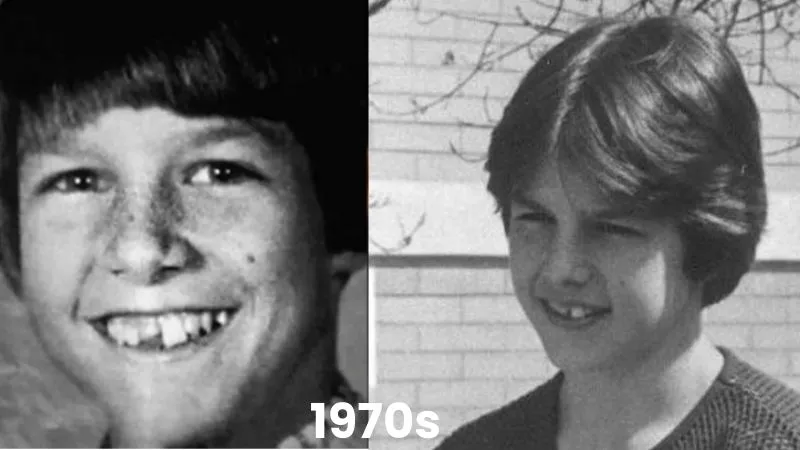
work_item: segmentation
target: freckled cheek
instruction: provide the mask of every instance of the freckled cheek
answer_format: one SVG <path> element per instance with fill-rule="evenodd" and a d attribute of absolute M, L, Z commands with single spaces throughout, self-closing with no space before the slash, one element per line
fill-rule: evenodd
<path fill-rule="evenodd" d="M 298 240 L 295 235 L 299 225 L 291 209 L 283 206 L 280 202 L 268 199 L 256 202 L 216 202 L 216 204 L 189 205 L 183 226 L 193 234 L 200 237 L 212 247 L 211 251 L 218 250 L 225 253 L 243 267 L 255 269 L 268 263 L 275 263 L 276 257 L 283 254 Z"/>
<path fill-rule="evenodd" d="M 101 226 L 102 216 L 96 208 L 83 207 L 65 211 L 40 211 L 22 212 L 21 217 L 21 265 L 24 291 L 39 301 L 50 302 L 57 301 L 53 296 L 67 300 L 70 294 L 80 283 L 81 275 L 91 260 L 94 238 Z"/>

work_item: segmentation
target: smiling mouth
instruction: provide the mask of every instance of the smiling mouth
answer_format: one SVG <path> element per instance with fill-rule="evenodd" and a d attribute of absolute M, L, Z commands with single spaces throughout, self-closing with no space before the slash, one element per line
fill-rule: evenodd
<path fill-rule="evenodd" d="M 93 328 L 106 340 L 118 346 L 142 351 L 161 352 L 171 351 L 191 345 L 204 345 L 226 328 L 238 311 L 238 308 L 225 308 L 223 309 L 209 309 L 174 311 L 162 313 L 137 313 L 111 314 L 89 321 Z"/>
<path fill-rule="evenodd" d="M 568 324 L 576 326 L 581 326 L 590 324 L 599 319 L 611 313 L 611 309 L 604 307 L 594 307 L 586 305 L 567 305 L 556 302 L 552 302 L 543 298 L 539 299 L 550 319 L 560 325 L 564 325 Z"/>

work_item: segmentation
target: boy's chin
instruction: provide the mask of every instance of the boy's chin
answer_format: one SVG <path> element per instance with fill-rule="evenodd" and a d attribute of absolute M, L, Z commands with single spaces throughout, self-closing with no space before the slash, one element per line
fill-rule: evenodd
<path fill-rule="evenodd" d="M 117 405 L 108 407 L 111 418 L 111 435 L 114 446 L 135 447 L 195 447 L 207 442 L 220 440 L 226 427 L 224 418 L 229 416 L 223 407 L 216 405 L 200 405 L 184 396 L 182 402 L 178 395 L 160 401 L 156 398 L 151 399 L 129 400 L 122 402 L 117 399 Z M 126 408 L 124 404 L 135 405 L 135 408 Z"/>

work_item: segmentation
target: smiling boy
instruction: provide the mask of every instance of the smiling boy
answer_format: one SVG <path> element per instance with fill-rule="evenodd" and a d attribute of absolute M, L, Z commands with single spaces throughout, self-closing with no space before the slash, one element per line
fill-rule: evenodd
<path fill-rule="evenodd" d="M 546 53 L 525 76 L 492 136 L 486 168 L 490 175 L 488 189 L 497 201 L 509 243 L 511 274 L 515 293 L 559 374 L 529 394 L 461 428 L 441 444 L 440 449 L 800 449 L 800 395 L 736 357 L 731 351 L 714 345 L 703 333 L 702 311 L 731 294 L 752 263 L 766 217 L 766 196 L 761 151 L 758 113 L 736 58 L 720 39 L 685 18 L 663 17 L 632 21 L 602 21 L 585 26 Z"/>
<path fill-rule="evenodd" d="M 366 238 L 366 163 L 361 123 L 363 89 L 359 48 L 305 12 L 239 10 L 235 17 L 218 8 L 212 14 L 156 17 L 147 14 L 127 22 L 94 21 L 90 16 L 112 12 L 71 2 L 68 10 L 56 11 L 33 0 L 14 0 L 0 6 L 0 52 L 3 84 L 17 110 L 5 117 L 16 125 L 6 148 L 16 148 L 16 158 L 5 157 L 4 180 L 18 179 L 16 196 L 7 196 L 3 205 L 6 218 L 18 213 L 18 234 L 10 222 L 4 233 L 2 260 L 8 279 L 28 308 L 37 333 L 52 358 L 108 411 L 111 425 L 107 446 L 367 447 L 357 427 L 351 439 L 315 439 L 308 427 L 314 420 L 310 403 L 357 402 L 335 367 L 336 295 L 332 274 L 336 258 L 348 251 L 363 251 Z"/>

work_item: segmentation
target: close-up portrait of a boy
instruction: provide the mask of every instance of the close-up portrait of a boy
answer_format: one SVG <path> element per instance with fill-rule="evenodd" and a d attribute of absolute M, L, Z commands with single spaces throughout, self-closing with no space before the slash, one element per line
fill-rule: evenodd
<path fill-rule="evenodd" d="M 52 11 L 42 1 L 10 0 L 0 5 L 0 85 L 3 91 L 2 211 L 2 268 L 10 285 L 28 312 L 36 335 L 55 364 L 107 412 L 109 428 L 101 445 L 119 447 L 227 446 L 273 448 L 320 448 L 367 447 L 357 431 L 348 439 L 314 437 L 311 403 L 357 402 L 360 396 L 352 390 L 336 365 L 337 298 L 352 255 L 366 252 L 366 138 L 363 127 L 366 70 L 359 38 L 325 25 L 324 7 L 310 15 L 276 9 L 227 11 L 223 6 L 182 16 L 150 14 L 126 21 L 94 20 L 77 1 L 69 11 Z M 126 15 L 108 5 L 97 13 L 106 18 Z"/>

